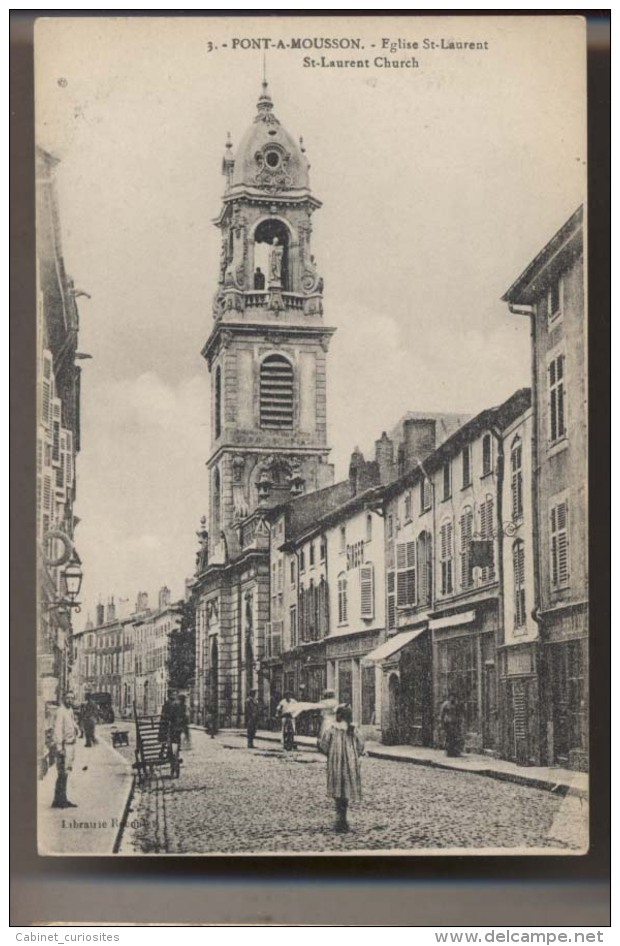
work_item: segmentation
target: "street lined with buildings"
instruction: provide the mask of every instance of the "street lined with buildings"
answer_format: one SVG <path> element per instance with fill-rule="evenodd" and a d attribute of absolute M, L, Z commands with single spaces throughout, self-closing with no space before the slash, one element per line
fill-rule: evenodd
<path fill-rule="evenodd" d="M 368 757 L 362 760 L 363 801 L 350 812 L 351 832 L 345 836 L 334 835 L 332 805 L 325 791 L 325 759 L 313 748 L 286 754 L 278 744 L 259 740 L 255 750 L 247 750 L 242 734 L 222 733 L 214 740 L 195 730 L 191 750 L 183 751 L 182 779 L 155 778 L 149 789 L 135 792 L 129 821 L 136 826 L 124 832 L 120 853 L 193 853 L 304 852 L 368 850 L 405 850 L 502 849 L 583 850 L 587 816 L 587 803 L 575 794 L 565 797 L 551 792 L 455 770 L 444 770 Z"/>
<path fill-rule="evenodd" d="M 40 350 L 39 539 L 46 552 L 41 561 L 39 744 L 42 775 L 54 758 L 53 718 L 68 685 L 81 705 L 92 693 L 118 727 L 137 716 L 159 716 L 170 689 L 183 696 L 195 736 L 178 781 L 157 773 L 133 798 L 138 826 L 127 844 L 147 853 L 441 848 L 579 848 L 584 840 L 554 830 L 564 798 L 523 784 L 483 778 L 463 769 L 407 765 L 370 755 L 363 763 L 364 803 L 352 815 L 353 832 L 344 839 L 332 834 L 322 755 L 303 751 L 287 754 L 267 743 L 248 751 L 233 730 L 246 725 L 246 699 L 257 691 L 261 729 L 279 729 L 278 705 L 287 692 L 300 702 L 319 705 L 327 692 L 350 707 L 360 735 L 377 744 L 440 751 L 446 746 L 445 705 L 454 700 L 459 751 L 520 766 L 588 771 L 587 382 L 584 356 L 583 213 L 579 208 L 508 289 L 503 299 L 516 317 L 531 319 L 533 384 L 475 414 L 409 412 L 377 432 L 373 458 L 353 449 L 347 478 L 336 483 L 327 437 L 327 356 L 334 329 L 324 323 L 323 282 L 311 251 L 312 215 L 322 206 L 310 188 L 305 150 L 280 126 L 265 82 L 253 122 L 235 152 L 228 141 L 223 162 L 225 192 L 217 224 L 223 239 L 211 330 L 202 351 L 212 380 L 208 515 L 200 521 L 195 567 L 179 600 L 164 585 L 153 604 L 142 590 L 134 603 L 110 596 L 80 631 L 71 624 L 70 564 L 79 562 L 73 546 L 74 461 L 79 446 L 76 291 L 63 280 L 70 333 L 57 355 L 49 313 Z M 297 720 L 298 733 L 316 735 L 320 716 L 309 713 Z M 139 745 L 120 750 L 131 762 Z M 54 162 L 42 154 L 46 175 Z M 73 352 L 69 374 L 62 358 Z M 71 782 L 81 784 L 78 764 Z M 220 731 L 212 741 L 204 728 Z"/>

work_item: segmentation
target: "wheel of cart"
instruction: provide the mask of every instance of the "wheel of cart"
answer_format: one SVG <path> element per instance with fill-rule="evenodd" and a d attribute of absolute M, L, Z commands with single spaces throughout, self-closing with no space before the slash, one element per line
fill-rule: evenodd
<path fill-rule="evenodd" d="M 287 751 L 292 751 L 295 747 L 295 730 L 292 716 L 286 713 L 283 717 L 283 748 Z"/>

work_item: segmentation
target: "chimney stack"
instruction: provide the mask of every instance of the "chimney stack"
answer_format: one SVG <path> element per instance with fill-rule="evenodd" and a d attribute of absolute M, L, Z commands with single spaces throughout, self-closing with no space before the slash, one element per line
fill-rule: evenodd
<path fill-rule="evenodd" d="M 163 586 L 159 592 L 159 600 L 158 598 L 159 609 L 162 609 L 170 605 L 170 590 L 167 586 Z"/>
<path fill-rule="evenodd" d="M 104 624 L 105 615 L 104 613 L 105 611 L 103 603 L 98 603 L 96 607 L 96 626 L 99 627 Z"/>
<path fill-rule="evenodd" d="M 394 477 L 394 444 L 384 431 L 379 439 L 375 443 L 375 457 L 379 472 L 379 480 L 382 485 L 388 484 Z"/>
<path fill-rule="evenodd" d="M 413 468 L 433 451 L 436 445 L 436 421 L 432 419 L 423 419 L 408 418 L 403 423 L 403 468 L 401 472 L 405 472 Z"/>
<path fill-rule="evenodd" d="M 139 592 L 137 596 L 136 608 L 136 612 L 140 612 L 148 610 L 148 592 Z"/>
<path fill-rule="evenodd" d="M 107 606 L 107 616 L 106 620 L 108 624 L 116 620 L 114 597 L 110 597 Z"/>
<path fill-rule="evenodd" d="M 358 446 L 356 446 L 351 456 L 349 470 L 349 478 L 352 494 L 356 495 L 361 491 L 363 475 L 363 471 L 365 466 L 365 459 Z"/>

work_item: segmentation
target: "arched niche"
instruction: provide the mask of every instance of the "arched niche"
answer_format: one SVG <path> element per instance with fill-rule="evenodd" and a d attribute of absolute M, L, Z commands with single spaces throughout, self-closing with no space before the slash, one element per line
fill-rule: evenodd
<path fill-rule="evenodd" d="M 259 222 L 256 226 L 253 233 L 254 253 L 252 276 L 252 282 L 254 286 L 254 275 L 258 266 L 265 276 L 266 283 L 265 288 L 269 285 L 269 259 L 270 249 L 275 237 L 284 250 L 281 269 L 281 282 L 283 291 L 292 291 L 292 261 L 291 252 L 293 241 L 293 235 L 288 225 L 282 219 L 275 217 L 268 217 Z"/>

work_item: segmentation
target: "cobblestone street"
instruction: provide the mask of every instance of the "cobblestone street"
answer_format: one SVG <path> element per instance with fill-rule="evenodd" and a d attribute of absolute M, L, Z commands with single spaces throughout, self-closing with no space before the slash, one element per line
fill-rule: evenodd
<path fill-rule="evenodd" d="M 571 828 L 584 802 L 575 797 L 562 798 L 550 792 L 485 777 L 366 757 L 362 762 L 363 802 L 350 810 L 351 833 L 344 835 L 335 834 L 333 802 L 326 794 L 325 758 L 312 751 L 296 751 L 286 755 L 275 743 L 257 743 L 255 750 L 248 750 L 241 735 L 221 733 L 213 741 L 199 731 L 192 732 L 192 748 L 182 752 L 184 762 L 179 780 L 171 780 L 167 772 L 153 777 L 150 786 L 136 789 L 120 853 L 149 853 L 340 852 L 388 850 L 476 849 L 541 849 L 565 852 L 579 848 L 578 836 Z"/>

